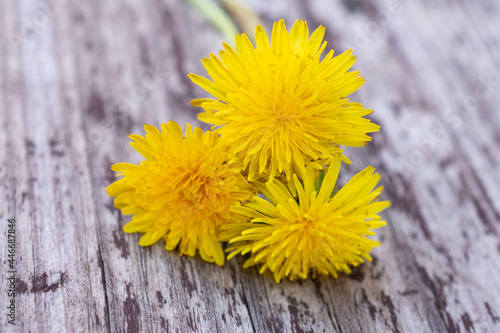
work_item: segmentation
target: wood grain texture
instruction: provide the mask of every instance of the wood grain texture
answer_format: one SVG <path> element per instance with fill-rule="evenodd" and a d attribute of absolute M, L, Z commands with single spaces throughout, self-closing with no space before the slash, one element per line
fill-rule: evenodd
<path fill-rule="evenodd" d="M 381 173 L 386 197 L 394 205 L 383 214 L 390 224 L 377 234 L 383 245 L 373 251 L 374 261 L 358 268 L 349 276 L 276 284 L 268 275 L 260 276 L 255 269 L 241 269 L 242 260 L 231 259 L 223 268 L 165 251 L 161 243 L 145 249 L 138 246 L 139 235 L 126 235 L 120 230 L 129 218 L 120 215 L 103 189 L 115 179 L 109 165 L 122 161 L 137 162 L 140 158 L 128 144 L 130 133 L 143 134 L 143 124 L 158 125 L 169 120 L 199 125 L 189 99 L 206 95 L 188 80 L 188 72 L 204 73 L 199 59 L 220 49 L 222 37 L 195 11 L 178 0 L 108 1 L 35 0 L 0 1 L 0 217 L 4 226 L 9 217 L 17 220 L 17 321 L 11 328 L 2 312 L 0 331 L 33 332 L 462 332 L 499 332 L 500 328 L 500 117 L 500 36 L 499 3 L 491 0 L 468 1 L 300 1 L 248 1 L 270 30 L 273 21 L 284 17 L 289 26 L 297 18 L 306 19 L 311 28 L 325 24 L 330 48 L 341 51 L 352 47 L 358 58 L 356 65 L 367 82 L 353 97 L 375 111 L 371 118 L 383 127 L 367 147 L 347 151 L 354 163 L 340 173 L 342 182 L 371 163 Z M 5 226 L 2 230 L 0 307 L 4 312 L 7 302 Z"/>

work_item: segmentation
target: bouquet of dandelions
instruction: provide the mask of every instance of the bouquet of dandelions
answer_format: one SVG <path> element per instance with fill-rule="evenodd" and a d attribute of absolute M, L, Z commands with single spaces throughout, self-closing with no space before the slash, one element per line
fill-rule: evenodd
<path fill-rule="evenodd" d="M 188 124 L 185 132 L 173 121 L 161 125 L 161 130 L 145 124 L 146 136 L 130 135 L 132 145 L 145 159 L 138 165 L 121 163 L 111 166 L 121 177 L 107 188 L 108 194 L 114 198 L 115 207 L 133 218 L 123 228 L 126 233 L 138 232 L 144 234 L 138 244 L 148 247 L 163 238 L 167 251 L 178 249 L 181 255 L 195 256 L 198 252 L 202 259 L 223 266 L 226 257 L 220 242 L 228 242 L 228 259 L 240 254 L 249 256 L 243 267 L 258 266 L 261 274 L 270 269 L 277 283 L 284 277 L 291 280 L 330 274 L 336 277 L 340 271 L 350 273 L 350 267 L 371 259 L 369 252 L 380 243 L 366 236 L 376 235 L 372 230 L 386 225 L 377 214 L 391 204 L 386 201 L 378 201 L 382 187 L 376 187 L 380 177 L 370 165 L 341 187 L 336 186 L 341 163 L 352 163 L 343 154 L 342 146 L 362 147 L 371 139 L 366 133 L 378 131 L 380 127 L 364 117 L 373 111 L 346 98 L 364 83 L 358 71 L 348 71 L 356 60 L 351 50 L 334 57 L 332 49 L 321 59 L 327 44 L 323 40 L 325 30 L 322 26 L 309 35 L 307 23 L 298 19 L 288 32 L 283 20 L 274 23 L 271 41 L 262 27 L 257 25 L 255 48 L 245 34 L 236 35 L 236 50 L 224 42 L 218 57 L 213 54 L 201 61 L 211 79 L 190 73 L 189 78 L 216 98 L 212 99 L 195 99 L 192 104 L 204 110 L 197 117 L 202 121 L 213 125 L 212 130 L 205 132 Z"/>

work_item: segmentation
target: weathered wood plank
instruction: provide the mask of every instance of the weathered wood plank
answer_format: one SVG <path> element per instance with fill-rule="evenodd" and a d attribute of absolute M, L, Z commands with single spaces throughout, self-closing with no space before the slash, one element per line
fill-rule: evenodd
<path fill-rule="evenodd" d="M 120 215 L 103 189 L 115 179 L 109 165 L 121 161 L 137 162 L 140 158 L 128 145 L 130 133 L 142 133 L 145 122 L 155 125 L 171 120 L 199 125 L 189 99 L 206 95 L 186 78 L 188 72 L 204 73 L 199 59 L 220 49 L 222 38 L 198 13 L 180 1 L 166 0 L 108 2 L 55 0 L 41 3 L 26 0 L 0 2 L 0 123 L 1 195 L 0 216 L 3 222 L 13 217 L 17 220 L 17 317 L 15 329 L 3 319 L 0 331 L 24 331 L 315 332 L 442 332 L 497 332 L 500 328 L 500 153 L 500 116 L 495 107 L 500 104 L 500 63 L 495 56 L 500 50 L 498 12 L 500 5 L 491 1 L 468 3 L 397 1 L 249 1 L 269 30 L 275 19 L 285 18 L 289 25 L 297 18 L 306 19 L 312 29 L 321 24 L 326 25 L 328 45 L 338 51 L 351 47 L 359 58 L 356 64 L 367 82 L 354 97 L 375 111 L 371 118 L 383 127 L 366 148 L 348 150 L 354 164 L 341 172 L 342 181 L 371 163 L 381 174 L 386 196 L 394 205 L 384 213 L 390 224 L 377 234 L 383 245 L 374 251 L 374 261 L 358 267 L 352 275 L 276 285 L 268 275 L 260 276 L 255 269 L 242 270 L 240 258 L 231 260 L 223 268 L 165 251 L 160 243 L 147 249 L 137 246 L 139 235 L 126 235 L 120 230 L 129 218 Z M 5 279 L 0 286 L 2 309 L 8 301 Z M 2 245 L 2 278 L 6 270 L 7 247 Z"/>

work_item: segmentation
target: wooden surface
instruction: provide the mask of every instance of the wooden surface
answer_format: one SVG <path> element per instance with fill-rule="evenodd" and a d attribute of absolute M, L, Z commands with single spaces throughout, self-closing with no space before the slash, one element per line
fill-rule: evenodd
<path fill-rule="evenodd" d="M 284 17 L 289 27 L 297 17 L 307 20 L 311 28 L 325 24 L 330 48 L 340 51 L 352 47 L 358 58 L 356 66 L 367 81 L 354 98 L 376 111 L 371 118 L 383 128 L 366 148 L 348 150 L 354 166 L 342 170 L 342 182 L 369 164 L 376 167 L 386 188 L 384 195 L 394 205 L 382 214 L 390 223 L 377 234 L 383 245 L 373 251 L 374 261 L 363 265 L 348 276 L 276 284 L 270 276 L 241 268 L 242 260 L 230 260 L 223 268 L 165 251 L 162 244 L 140 249 L 137 234 L 124 234 L 120 229 L 130 218 L 121 216 L 104 189 L 114 178 L 109 165 L 118 162 L 138 162 L 140 156 L 128 145 L 130 133 L 143 134 L 143 123 L 158 125 L 169 120 L 195 123 L 196 110 L 189 106 L 189 99 L 206 95 L 185 76 L 190 72 L 204 73 L 199 59 L 221 48 L 222 37 L 198 13 L 179 0 L 108 1 L 32 0 L 1 0 L 0 5 L 0 197 L 2 276 L 0 291 L 1 331 L 34 332 L 161 332 L 500 332 L 500 70 L 500 3 L 496 1 L 306 1 L 248 1 L 269 29 L 273 21 Z M 7 323 L 7 218 L 15 218 L 17 240 L 17 313 L 15 329 Z"/>

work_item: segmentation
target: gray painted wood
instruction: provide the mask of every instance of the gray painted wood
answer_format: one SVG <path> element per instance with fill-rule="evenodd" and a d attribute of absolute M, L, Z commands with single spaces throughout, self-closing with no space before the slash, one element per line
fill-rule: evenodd
<path fill-rule="evenodd" d="M 204 73 L 199 59 L 219 49 L 223 38 L 186 4 L 175 0 L 113 1 L 51 1 L 9 0 L 0 2 L 0 203 L 1 222 L 14 217 L 17 222 L 17 326 L 13 329 L 2 314 L 0 331 L 35 332 L 139 332 L 386 332 L 500 332 L 500 121 L 499 2 L 490 1 L 459 2 L 443 1 L 249 1 L 269 30 L 273 21 L 284 17 L 289 25 L 297 18 L 307 19 L 312 29 L 320 24 L 326 25 L 329 47 L 342 51 L 351 47 L 358 58 L 356 66 L 367 82 L 353 97 L 376 111 L 371 118 L 383 127 L 366 148 L 348 150 L 354 164 L 342 171 L 341 181 L 372 163 L 382 175 L 386 198 L 394 205 L 383 214 L 390 224 L 377 234 L 383 245 L 373 251 L 374 261 L 355 269 L 353 275 L 277 284 L 254 269 L 243 270 L 239 259 L 228 262 L 223 268 L 165 251 L 160 243 L 147 249 L 138 247 L 138 235 L 125 235 L 120 229 L 128 220 L 120 215 L 103 189 L 114 179 L 109 167 L 114 162 L 138 162 L 139 157 L 128 144 L 129 133 L 142 133 L 145 122 L 155 125 L 172 120 L 200 125 L 195 119 L 196 110 L 189 106 L 189 99 L 206 95 L 185 76 L 188 72 Z M 7 302 L 5 226 L 2 230 L 2 276 L 0 306 L 4 312 Z"/>

